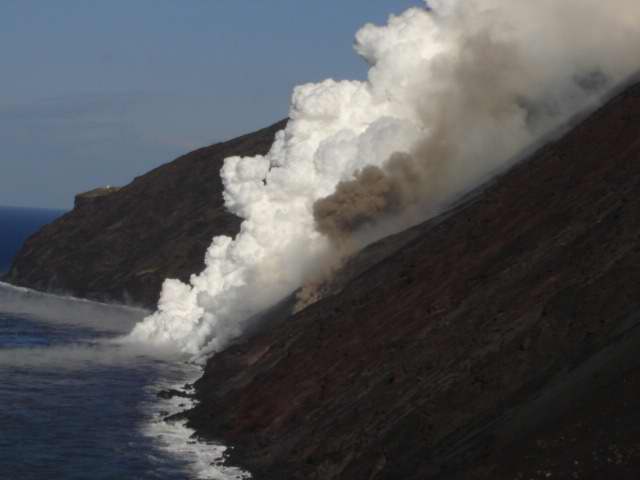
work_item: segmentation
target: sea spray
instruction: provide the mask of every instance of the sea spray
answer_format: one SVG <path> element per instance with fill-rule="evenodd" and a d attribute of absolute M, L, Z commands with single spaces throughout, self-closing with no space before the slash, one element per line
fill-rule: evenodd
<path fill-rule="evenodd" d="M 227 158 L 221 172 L 227 209 L 245 219 L 237 238 L 215 237 L 205 256 L 205 271 L 191 277 L 189 284 L 170 279 L 165 282 L 157 310 L 134 328 L 131 339 L 164 344 L 194 355 L 220 351 L 243 332 L 248 320 L 338 263 L 341 257 L 382 235 L 435 215 L 452 197 L 470 189 L 579 112 L 597 105 L 606 94 L 640 67 L 640 3 L 635 0 L 539 0 L 437 0 L 390 18 L 386 26 L 367 25 L 356 34 L 355 50 L 371 65 L 367 81 L 328 81 L 296 87 L 292 97 L 289 122 L 266 156 Z"/>
<path fill-rule="evenodd" d="M 252 478 L 251 474 L 237 467 L 225 465 L 228 448 L 220 443 L 212 442 L 195 436 L 195 432 L 188 426 L 187 420 L 177 415 L 196 406 L 197 402 L 189 389 L 185 389 L 185 384 L 165 382 L 151 385 L 147 388 L 149 394 L 158 397 L 155 402 L 145 405 L 145 409 L 152 412 L 152 420 L 143 425 L 143 433 L 163 450 L 176 457 L 188 459 L 191 469 L 198 480 L 243 480 Z M 181 367 L 184 371 L 188 387 L 200 377 L 201 369 L 194 365 L 182 364 Z M 167 395 L 159 395 L 160 392 L 170 393 Z"/>

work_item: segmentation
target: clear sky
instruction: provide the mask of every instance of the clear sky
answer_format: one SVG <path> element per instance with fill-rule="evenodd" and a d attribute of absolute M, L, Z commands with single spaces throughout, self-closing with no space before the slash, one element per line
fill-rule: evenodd
<path fill-rule="evenodd" d="M 400 13 L 408 7 L 423 3 L 419 0 L 139 0 L 2 0 L 0 7 L 0 205 L 70 208 L 75 193 L 102 185 L 125 185 L 135 176 L 190 150 L 266 126 L 286 116 L 292 86 L 326 78 L 365 78 L 366 64 L 352 52 L 353 33 L 366 22 L 383 23 L 390 13 Z"/>

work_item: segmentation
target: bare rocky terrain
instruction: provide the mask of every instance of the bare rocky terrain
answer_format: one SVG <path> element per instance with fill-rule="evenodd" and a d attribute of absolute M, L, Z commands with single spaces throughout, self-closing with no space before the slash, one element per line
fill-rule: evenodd
<path fill-rule="evenodd" d="M 284 127 L 285 121 L 272 126 L 254 133 L 194 151 L 139 177 L 123 188 L 99 188 L 77 196 L 73 210 L 29 238 L 17 256 L 4 280 L 13 284 L 40 290 L 67 294 L 90 299 L 139 305 L 152 308 L 156 305 L 161 286 L 165 278 L 176 278 L 186 281 L 192 273 L 201 271 L 204 267 L 204 254 L 215 235 L 236 235 L 241 221 L 223 208 L 222 185 L 219 173 L 223 161 L 227 156 L 264 154 L 269 150 L 276 132 Z"/>
<path fill-rule="evenodd" d="M 331 295 L 209 360 L 203 377 L 195 386 L 201 404 L 188 414 L 190 424 L 203 435 L 235 445 L 229 460 L 246 467 L 259 479 L 586 479 L 640 479 L 640 247 L 640 88 L 639 84 L 625 91 L 575 128 L 499 178 L 480 195 L 450 213 L 375 244 L 357 255 L 326 291 Z"/>

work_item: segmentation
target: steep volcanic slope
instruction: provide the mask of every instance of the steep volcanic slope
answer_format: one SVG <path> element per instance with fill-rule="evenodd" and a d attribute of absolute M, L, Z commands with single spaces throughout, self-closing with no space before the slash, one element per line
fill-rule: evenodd
<path fill-rule="evenodd" d="M 270 127 L 236 139 L 197 150 L 135 179 L 132 183 L 121 189 L 99 189 L 77 197 L 74 210 L 41 230 L 27 241 L 16 258 L 5 280 L 14 284 L 42 290 L 65 292 L 76 296 L 104 300 L 130 302 L 147 306 L 155 305 L 164 278 L 188 279 L 189 275 L 203 268 L 204 254 L 214 235 L 234 235 L 239 229 L 239 219 L 226 211 L 223 205 L 221 180 L 218 172 L 225 157 L 236 155 L 253 155 L 266 153 L 272 144 L 275 133 L 286 125 L 281 122 Z"/>
<path fill-rule="evenodd" d="M 196 388 L 202 403 L 189 413 L 190 423 L 203 434 L 223 438 L 236 447 L 230 457 L 253 471 L 257 479 L 439 479 L 638 478 L 640 466 L 640 256 L 640 84 L 624 92 L 561 139 L 549 145 L 493 183 L 484 193 L 449 216 L 428 222 L 394 238 L 369 248 L 354 260 L 351 276 L 326 290 L 334 293 L 276 326 L 212 358 Z"/>

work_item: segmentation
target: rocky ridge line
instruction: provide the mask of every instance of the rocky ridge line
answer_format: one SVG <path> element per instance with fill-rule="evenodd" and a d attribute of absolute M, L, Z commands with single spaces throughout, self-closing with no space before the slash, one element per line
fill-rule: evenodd
<path fill-rule="evenodd" d="M 187 281 L 192 273 L 203 270 L 205 250 L 215 235 L 234 235 L 239 231 L 240 219 L 225 210 L 222 195 L 223 188 L 219 173 L 223 161 L 227 156 L 265 154 L 271 146 L 276 132 L 284 128 L 286 122 L 282 121 L 267 128 L 232 140 L 196 150 L 139 177 L 123 188 L 102 188 L 78 195 L 73 210 L 51 224 L 44 227 L 26 241 L 3 280 L 13 284 L 39 290 L 104 301 L 139 305 L 151 308 L 155 307 L 162 283 L 167 277 Z"/>

